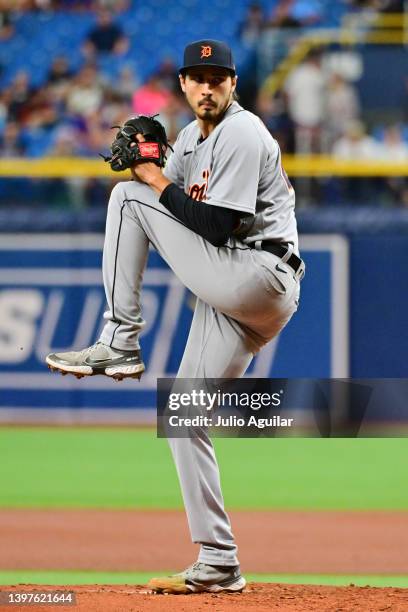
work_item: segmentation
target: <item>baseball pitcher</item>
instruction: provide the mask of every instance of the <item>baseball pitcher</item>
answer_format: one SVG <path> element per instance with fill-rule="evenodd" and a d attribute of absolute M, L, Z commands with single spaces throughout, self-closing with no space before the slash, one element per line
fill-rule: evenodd
<path fill-rule="evenodd" d="M 133 180 L 119 183 L 113 188 L 109 203 L 103 257 L 103 276 L 108 306 L 102 335 L 96 344 L 79 352 L 49 354 L 46 360 L 51 369 L 80 376 L 102 374 L 113 378 L 140 377 L 144 369 L 138 337 L 145 324 L 139 303 L 150 242 L 181 281 L 197 298 L 193 320 L 178 375 L 183 378 L 234 378 L 243 376 L 255 354 L 282 330 L 297 309 L 304 265 L 299 256 L 294 191 L 282 167 L 279 146 L 258 117 L 242 108 L 235 99 L 237 78 L 230 48 L 221 41 L 203 40 L 187 45 L 179 77 L 181 88 L 196 118 L 179 134 L 172 154 L 164 168 L 168 142 L 162 125 L 154 118 L 138 117 L 129 120 L 119 131 L 112 146 L 112 155 L 107 159 L 114 170 L 132 169 Z M 240 572 L 236 545 L 224 507 L 218 468 L 211 440 L 204 427 L 197 437 L 169 439 L 181 486 L 192 540 L 200 545 L 198 560 L 179 575 L 151 579 L 149 586 L 153 591 L 174 593 L 242 591 L 246 583 Z"/>

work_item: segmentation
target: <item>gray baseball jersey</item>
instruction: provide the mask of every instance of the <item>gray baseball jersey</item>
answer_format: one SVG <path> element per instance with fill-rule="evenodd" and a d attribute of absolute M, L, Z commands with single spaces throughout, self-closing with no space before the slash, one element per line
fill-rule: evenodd
<path fill-rule="evenodd" d="M 168 178 L 196 200 L 203 200 L 208 204 L 241 211 L 249 215 L 242 219 L 237 235 L 246 243 L 267 239 L 293 244 L 294 252 L 298 254 L 298 241 L 296 221 L 294 213 L 295 201 L 295 194 L 281 163 L 281 155 L 279 145 L 256 115 L 243 109 L 237 102 L 232 102 L 223 119 L 205 140 L 201 141 L 198 123 L 194 121 L 181 131 L 174 146 L 174 151 L 169 160 L 164 172 Z"/>

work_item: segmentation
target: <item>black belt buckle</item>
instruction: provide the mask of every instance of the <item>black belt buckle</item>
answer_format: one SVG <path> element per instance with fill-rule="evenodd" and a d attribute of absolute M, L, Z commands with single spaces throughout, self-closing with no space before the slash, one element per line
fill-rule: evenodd
<path fill-rule="evenodd" d="M 296 278 L 300 281 L 301 280 L 302 280 L 305 274 L 305 265 L 302 259 L 301 259 L 295 255 L 292 255 L 288 262 L 288 264 L 290 260 L 293 256 L 296 260 L 296 264 L 291 267 L 294 269 Z"/>
<path fill-rule="evenodd" d="M 270 241 L 262 241 L 261 245 L 261 249 L 276 255 L 282 259 L 287 253 L 288 249 L 286 245 L 281 244 Z M 285 261 L 294 271 L 296 276 L 300 281 L 303 277 L 305 272 L 305 266 L 303 260 L 296 255 L 297 254 L 292 253 L 290 257 Z"/>

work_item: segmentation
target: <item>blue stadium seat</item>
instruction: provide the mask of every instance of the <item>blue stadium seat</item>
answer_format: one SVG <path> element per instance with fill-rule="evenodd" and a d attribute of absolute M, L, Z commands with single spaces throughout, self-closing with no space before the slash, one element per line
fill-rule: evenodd
<path fill-rule="evenodd" d="M 47 130 L 42 128 L 36 129 L 27 129 L 23 131 L 23 141 L 25 146 L 26 156 L 36 158 L 44 156 L 50 149 L 55 139 L 55 134 L 54 130 L 50 129 Z"/>
<path fill-rule="evenodd" d="M 168 55 L 179 58 L 185 43 L 205 37 L 224 38 L 234 46 L 238 66 L 245 58 L 245 50 L 237 38 L 237 28 L 247 11 L 249 1 L 227 0 L 213 0 L 209 9 L 208 3 L 198 0 L 179 0 L 175 5 L 167 0 L 145 0 L 141 2 L 130 3 L 128 11 L 117 16 L 117 20 L 123 27 L 131 42 L 131 49 L 124 61 L 132 60 L 137 65 L 142 76 L 147 76 L 160 62 L 161 57 Z M 0 86 L 7 85 L 21 68 L 27 67 L 34 84 L 42 84 L 54 56 L 61 55 L 68 57 L 71 68 L 77 71 L 84 61 L 81 51 L 81 46 L 87 34 L 95 22 L 95 13 L 84 11 L 80 13 L 64 11 L 32 12 L 21 13 L 15 20 L 16 35 L 10 40 L 0 42 L 0 63 L 3 67 L 3 72 L 0 76 Z M 325 9 L 325 24 L 331 25 L 338 20 L 345 9 L 339 2 L 323 3 Z M 270 13 L 277 0 L 264 0 L 262 3 L 266 12 Z M 108 63 L 104 67 L 104 71 L 113 74 L 117 68 Z M 26 58 L 25 64 L 19 61 L 19 57 Z"/>

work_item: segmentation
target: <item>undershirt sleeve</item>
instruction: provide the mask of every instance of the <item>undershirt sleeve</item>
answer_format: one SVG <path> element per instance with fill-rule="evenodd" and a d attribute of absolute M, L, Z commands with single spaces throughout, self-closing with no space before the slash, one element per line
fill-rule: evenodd
<path fill-rule="evenodd" d="M 212 244 L 217 247 L 224 245 L 232 234 L 234 229 L 239 224 L 240 212 L 212 205 L 209 205 L 202 201 L 197 201 L 189 196 L 172 182 L 163 191 L 160 196 L 159 200 L 172 214 L 186 225 L 190 229 L 201 236 Z"/>

